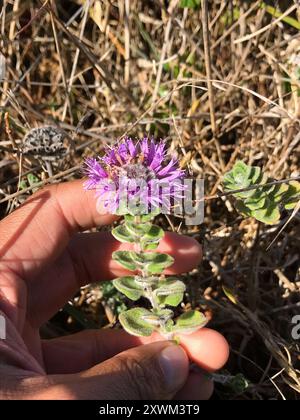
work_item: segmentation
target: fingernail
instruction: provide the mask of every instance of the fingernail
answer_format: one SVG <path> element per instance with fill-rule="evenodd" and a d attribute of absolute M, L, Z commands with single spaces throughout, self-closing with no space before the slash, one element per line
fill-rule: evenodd
<path fill-rule="evenodd" d="M 162 371 L 164 375 L 165 382 L 167 389 L 170 393 L 175 392 L 183 386 L 186 381 L 188 373 L 188 367 L 189 365 L 188 358 L 184 350 L 178 345 L 170 345 L 161 352 L 159 356 L 159 363 Z"/>

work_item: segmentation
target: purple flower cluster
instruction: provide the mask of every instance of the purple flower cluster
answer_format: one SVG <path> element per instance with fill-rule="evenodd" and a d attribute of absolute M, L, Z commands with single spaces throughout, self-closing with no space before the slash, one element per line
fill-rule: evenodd
<path fill-rule="evenodd" d="M 184 187 L 182 181 L 186 173 L 179 168 L 178 161 L 175 157 L 167 158 L 167 149 L 165 141 L 156 142 L 154 139 L 145 138 L 134 142 L 131 138 L 126 138 L 115 147 L 107 148 L 105 155 L 102 157 L 86 159 L 84 171 L 88 178 L 84 185 L 86 189 L 95 189 L 97 196 L 101 200 L 108 211 L 112 213 L 126 213 L 128 204 L 137 205 L 143 209 L 142 213 L 147 213 L 163 206 L 169 206 L 177 199 L 183 198 Z M 125 207 L 124 201 L 125 195 L 127 199 Z"/>

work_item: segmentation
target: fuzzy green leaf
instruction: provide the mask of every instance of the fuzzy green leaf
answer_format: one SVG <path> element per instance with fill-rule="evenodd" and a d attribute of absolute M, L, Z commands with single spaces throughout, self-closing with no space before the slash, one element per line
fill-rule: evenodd
<path fill-rule="evenodd" d="M 164 236 L 164 231 L 159 226 L 153 225 L 151 227 L 145 234 L 142 238 L 143 242 L 159 242 Z"/>
<path fill-rule="evenodd" d="M 266 185 L 274 180 L 264 175 L 259 167 L 252 167 L 247 165 L 242 162 L 237 161 L 232 170 L 225 174 L 223 179 L 224 191 L 228 192 L 232 192 L 233 197 L 237 199 L 236 204 L 236 209 L 245 216 L 249 217 L 253 217 L 262 222 L 268 224 L 276 224 L 280 219 L 280 209 L 284 207 L 287 210 L 295 208 L 300 199 L 300 183 L 296 181 L 271 185 Z M 236 190 L 250 187 L 255 186 L 253 189 L 241 192 L 235 192 Z"/>
<path fill-rule="evenodd" d="M 152 212 L 147 214 L 137 216 L 129 215 L 125 215 L 125 220 L 126 222 L 137 223 L 145 223 L 150 222 L 159 214 L 160 210 L 158 209 L 157 209 Z"/>
<path fill-rule="evenodd" d="M 206 325 L 207 321 L 205 315 L 200 312 L 195 310 L 191 310 L 183 314 L 177 318 L 175 324 L 172 329 L 173 332 L 184 333 L 191 333 L 201 328 Z"/>
<path fill-rule="evenodd" d="M 249 199 L 255 197 L 259 195 L 264 196 L 266 195 L 267 191 L 266 187 L 261 187 L 261 185 L 263 185 L 267 183 L 269 179 L 266 175 L 262 174 L 258 180 L 257 183 L 250 179 L 250 184 L 246 188 L 251 187 L 257 184 L 257 187 L 246 191 L 239 192 L 233 195 L 238 198 L 245 199 Z"/>
<path fill-rule="evenodd" d="M 251 183 L 254 184 L 258 184 L 262 183 L 259 181 L 262 179 L 263 175 L 260 167 L 251 167 L 250 177 L 251 179 Z"/>
<path fill-rule="evenodd" d="M 158 283 L 160 279 L 158 276 L 148 276 L 144 277 L 139 275 L 137 276 L 135 276 L 135 282 L 138 284 L 143 288 L 150 286 L 156 286 Z"/>
<path fill-rule="evenodd" d="M 246 200 L 245 201 L 244 203 L 246 207 L 250 210 L 257 210 L 263 208 L 266 204 L 267 199 L 268 199 L 267 195 L 258 194 L 258 196 L 252 197 Z"/>
<path fill-rule="evenodd" d="M 252 211 L 251 216 L 264 223 L 272 225 L 277 223 L 280 219 L 280 213 L 278 205 L 275 203 L 271 203 L 268 198 L 268 200 L 267 204 L 264 208 Z"/>
<path fill-rule="evenodd" d="M 159 287 L 155 291 L 159 304 L 164 305 L 168 305 L 176 307 L 182 301 L 184 293 L 186 288 L 184 282 L 180 281 L 175 278 L 169 278 L 159 282 Z"/>
<path fill-rule="evenodd" d="M 167 322 L 168 321 L 172 318 L 174 314 L 172 310 L 171 309 L 161 308 L 157 310 L 156 309 L 155 313 L 161 321 Z"/>
<path fill-rule="evenodd" d="M 112 230 L 112 235 L 119 241 L 125 243 L 134 243 L 135 240 L 128 230 L 125 225 L 122 225 L 118 226 Z"/>
<path fill-rule="evenodd" d="M 232 191 L 230 190 L 235 189 L 235 182 L 232 171 L 230 171 L 225 174 L 223 178 L 223 182 L 225 191 Z"/>
<path fill-rule="evenodd" d="M 262 185 L 266 183 L 268 178 L 261 173 L 261 169 L 258 167 L 252 167 L 247 165 L 241 161 L 237 161 L 233 167 L 232 170 L 225 174 L 223 179 L 224 191 L 228 192 L 247 188 L 253 185 L 258 184 Z M 251 197 L 256 194 L 257 189 L 252 189 L 250 190 L 236 193 L 234 197 L 241 198 L 247 198 Z"/>
<path fill-rule="evenodd" d="M 119 320 L 124 329 L 130 334 L 137 336 L 150 336 L 156 327 L 143 319 L 146 317 L 149 317 L 153 315 L 148 309 L 142 308 L 137 307 L 124 312 L 119 315 Z"/>
<path fill-rule="evenodd" d="M 142 316 L 143 321 L 144 321 L 155 327 L 159 328 L 162 324 L 164 324 L 170 320 L 173 316 L 173 311 L 169 309 L 161 308 L 163 309 L 156 310 L 147 314 Z"/>
<path fill-rule="evenodd" d="M 251 167 L 247 165 L 243 162 L 241 161 L 237 161 L 232 170 L 232 172 L 235 182 L 242 184 L 243 183 L 248 179 L 250 178 L 251 171 Z"/>
<path fill-rule="evenodd" d="M 235 206 L 237 211 L 241 213 L 243 216 L 247 217 L 251 217 L 252 215 L 252 214 L 251 210 L 247 207 L 246 206 L 242 200 L 237 200 Z"/>
<path fill-rule="evenodd" d="M 296 206 L 300 199 L 300 182 L 296 181 L 290 181 L 289 183 L 289 187 L 283 198 L 283 201 L 285 209 L 289 210 L 293 210 Z"/>
<path fill-rule="evenodd" d="M 271 199 L 271 202 L 278 203 L 280 203 L 283 199 L 284 194 L 289 191 L 289 185 L 285 184 L 281 183 L 283 184 L 278 184 L 274 186 L 274 187 L 271 192 L 270 190 L 269 197 L 270 201 Z"/>
<path fill-rule="evenodd" d="M 298 200 L 298 201 L 292 201 L 292 200 L 288 203 L 285 204 L 284 207 L 286 210 L 294 210 L 299 201 L 300 200 L 300 196 Z"/>
<path fill-rule="evenodd" d="M 130 234 L 134 236 L 139 238 L 142 236 L 146 235 L 150 230 L 152 226 L 151 223 L 140 223 L 140 224 L 133 222 L 125 222 L 126 227 Z"/>
<path fill-rule="evenodd" d="M 146 241 L 141 241 L 141 247 L 143 251 L 149 251 L 157 249 L 158 245 L 159 247 L 159 242 L 149 242 L 149 243 Z"/>
<path fill-rule="evenodd" d="M 244 170 L 244 166 L 238 165 L 238 162 L 231 171 L 225 175 L 223 179 L 224 191 L 227 192 L 247 188 L 249 187 L 251 183 L 251 179 L 247 178 L 250 173 L 250 169 L 249 171 Z M 242 161 L 239 163 L 244 165 Z"/>
<path fill-rule="evenodd" d="M 134 301 L 138 300 L 143 294 L 143 287 L 140 285 L 135 281 L 135 277 L 131 276 L 126 276 L 128 277 L 123 277 L 113 280 L 113 284 L 117 290 L 124 294 L 125 296 Z"/>
<path fill-rule="evenodd" d="M 174 263 L 174 261 L 173 257 L 172 257 L 167 254 L 155 253 L 157 252 L 152 253 L 148 252 L 150 253 L 143 253 L 137 254 L 137 260 L 139 264 L 143 266 L 146 271 L 152 274 L 160 274 L 166 268 L 170 266 Z"/>
<path fill-rule="evenodd" d="M 140 241 L 140 244 L 143 251 L 155 250 L 159 245 L 160 241 L 164 236 L 164 230 L 159 227 L 155 225 L 152 225 L 149 231 L 144 235 L 142 237 Z"/>
<path fill-rule="evenodd" d="M 114 260 L 124 267 L 128 269 L 133 271 L 137 269 L 137 265 L 135 261 L 136 253 L 132 251 L 114 251 L 112 255 L 113 260 Z"/>

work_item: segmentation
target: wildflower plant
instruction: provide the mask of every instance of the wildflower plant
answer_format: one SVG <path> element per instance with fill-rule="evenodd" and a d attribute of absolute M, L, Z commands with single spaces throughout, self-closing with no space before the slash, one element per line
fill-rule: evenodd
<path fill-rule="evenodd" d="M 241 161 L 237 161 L 231 171 L 226 173 L 223 180 L 224 191 L 232 194 L 235 199 L 235 207 L 242 215 L 254 218 L 266 224 L 275 224 L 279 222 L 282 210 L 294 210 L 300 199 L 300 183 L 295 180 L 290 181 L 287 183 L 274 183 L 274 179 L 270 178 L 262 172 L 261 168 L 254 166 L 250 166 Z"/>
<path fill-rule="evenodd" d="M 141 307 L 135 307 L 121 313 L 118 318 L 124 329 L 132 335 L 141 336 L 150 336 L 155 330 L 168 339 L 173 339 L 178 333 L 190 333 L 206 325 L 206 317 L 200 312 L 193 310 L 184 313 L 175 319 L 173 308 L 177 307 L 183 300 L 186 285 L 177 277 L 164 275 L 164 270 L 174 264 L 173 256 L 156 251 L 165 233 L 163 229 L 153 223 L 153 219 L 161 212 L 165 213 L 180 200 L 185 197 L 185 187 L 183 181 L 186 173 L 179 167 L 178 161 L 175 157 L 168 158 L 166 145 L 164 141 L 157 142 L 153 139 L 145 138 L 137 141 L 127 138 L 113 147 L 107 149 L 103 157 L 87 159 L 85 163 L 85 172 L 88 178 L 85 184 L 85 189 L 95 189 L 98 203 L 109 212 L 124 217 L 124 221 L 112 230 L 112 234 L 119 242 L 131 244 L 130 250 L 120 250 L 113 253 L 113 259 L 121 266 L 132 272 L 132 275 L 124 276 L 113 280 L 114 286 L 130 300 L 135 301 L 145 298 L 149 303 L 149 308 Z"/>

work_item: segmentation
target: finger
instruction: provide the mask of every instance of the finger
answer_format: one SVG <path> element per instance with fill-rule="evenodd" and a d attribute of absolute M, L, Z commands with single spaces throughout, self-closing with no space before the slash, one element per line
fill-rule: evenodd
<path fill-rule="evenodd" d="M 75 399 L 118 400 L 160 400 L 171 399 L 182 388 L 188 377 L 189 365 L 187 356 L 184 350 L 179 346 L 171 342 L 165 341 L 161 341 L 130 349 L 118 354 L 118 355 L 79 374 L 54 377 L 51 382 L 57 382 L 59 387 L 65 380 L 64 389 L 67 391 L 59 398 L 71 398 Z M 51 394 L 53 399 L 53 391 Z"/>
<path fill-rule="evenodd" d="M 87 331 L 68 337 L 47 341 L 43 343 L 46 364 L 50 372 L 56 373 L 67 372 L 71 373 L 75 372 L 79 369 L 87 369 L 91 366 L 115 355 L 131 347 L 146 343 L 152 340 L 160 340 L 160 336 L 154 335 L 150 338 L 143 338 L 131 336 L 123 331 L 107 330 L 100 331 Z M 228 345 L 225 339 L 218 333 L 209 329 L 203 329 L 189 336 L 181 336 L 181 341 L 184 345 L 186 353 L 201 367 L 207 367 L 211 370 L 219 368 L 227 361 L 228 353 Z M 213 382 L 204 374 L 190 372 L 186 381 L 180 391 L 176 394 L 175 399 L 185 399 L 206 400 L 212 395 L 213 389 Z M 214 356 L 209 356 L 213 350 Z M 177 370 L 177 377 L 179 373 Z"/>
<path fill-rule="evenodd" d="M 82 234 L 75 235 L 67 249 L 49 269 L 39 275 L 32 281 L 28 283 L 29 289 L 29 306 L 28 304 L 29 315 L 33 325 L 39 326 L 48 319 L 72 297 L 79 287 L 89 283 L 112 279 L 129 273 L 112 260 L 112 252 L 118 249 L 128 249 L 133 248 L 128 244 L 121 244 L 113 238 L 109 232 Z M 181 273 L 189 271 L 199 263 L 201 258 L 201 247 L 194 239 L 173 233 L 167 232 L 160 245 L 157 251 L 166 252 L 175 258 L 175 264 L 166 271 L 167 274 Z M 47 290 L 47 304 L 44 302 L 45 290 Z"/>
<path fill-rule="evenodd" d="M 198 373 L 190 372 L 187 380 L 185 384 L 182 389 L 178 392 L 174 398 L 174 400 L 198 400 L 196 401 L 208 400 L 212 396 L 214 388 L 213 381 L 206 376 L 208 375 Z"/>
<path fill-rule="evenodd" d="M 72 335 L 55 339 L 43 341 L 43 352 L 46 368 L 48 372 L 53 374 L 66 373 L 74 373 L 91 368 L 93 366 L 106 360 L 127 349 L 152 342 L 161 340 L 161 336 L 154 334 L 150 337 L 137 337 L 130 335 L 122 330 L 88 330 Z M 180 341 L 190 359 L 200 367 L 211 371 L 219 369 L 226 363 L 229 353 L 229 347 L 224 337 L 217 332 L 208 328 L 204 328 L 190 335 L 180 337 Z"/>
<path fill-rule="evenodd" d="M 207 371 L 214 371 L 220 369 L 227 362 L 229 355 L 229 347 L 227 341 L 221 334 L 214 330 L 208 328 L 204 328 L 190 335 L 180 335 L 180 344 L 186 351 L 190 359 L 191 360 L 203 369 Z"/>
<path fill-rule="evenodd" d="M 1 221 L 0 226 L 0 232 L 1 244 L 0 248 L 1 268 L 7 268 L 22 278 L 27 279 L 36 274 L 47 263 L 54 261 L 66 246 L 72 234 L 76 231 L 113 222 L 114 217 L 110 215 L 100 215 L 97 210 L 93 191 L 83 191 L 83 181 L 75 181 L 50 186 L 41 190 L 28 199 L 22 206 Z"/>

